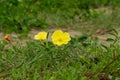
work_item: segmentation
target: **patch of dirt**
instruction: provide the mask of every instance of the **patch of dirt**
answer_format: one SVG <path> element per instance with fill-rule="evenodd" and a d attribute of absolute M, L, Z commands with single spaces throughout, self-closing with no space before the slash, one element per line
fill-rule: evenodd
<path fill-rule="evenodd" d="M 90 9 L 91 12 L 94 12 L 95 11 L 99 13 L 100 12 L 105 12 L 106 15 L 111 15 L 112 13 L 112 9 L 109 7 L 99 7 L 101 8 L 94 9 Z"/>
<path fill-rule="evenodd" d="M 12 45 L 21 44 L 23 46 L 25 46 L 26 42 L 30 41 L 28 40 L 30 39 L 34 39 L 34 35 L 35 35 L 39 32 L 44 31 L 49 32 L 49 35 L 48 40 L 51 41 L 51 37 L 52 33 L 56 30 L 59 30 L 57 28 L 49 29 L 49 31 L 47 30 L 43 30 L 34 28 L 33 27 L 29 33 L 28 32 L 28 37 L 27 38 L 19 39 L 19 36 L 21 35 L 14 33 L 8 34 L 10 37 L 10 41 L 11 39 L 10 44 L 9 44 L 5 47 L 7 48 L 11 46 L 12 43 Z M 72 37 L 74 37 L 81 34 L 82 33 L 71 29 L 63 29 L 59 28 L 59 29 L 69 33 L 71 36 Z M 5 40 L 4 37 L 6 34 L 2 33 L 0 33 L 0 40 Z"/>
<path fill-rule="evenodd" d="M 71 37 L 75 37 L 76 36 L 81 35 L 81 32 L 75 30 L 69 29 L 63 29 L 59 28 L 59 29 L 64 31 L 69 33 L 71 36 Z M 33 28 L 29 33 L 28 36 L 33 39 L 34 38 L 34 34 L 35 36 L 38 32 L 43 31 L 45 30 L 38 30 Z M 59 30 L 55 28 L 51 29 L 48 29 L 50 30 L 45 32 L 49 32 L 49 35 L 51 36 L 54 31 L 57 30 Z M 51 40 L 49 36 L 49 39 L 47 40 Z"/>
<path fill-rule="evenodd" d="M 9 34 L 11 39 L 11 41 L 13 45 L 15 44 L 22 43 L 20 44 L 25 45 L 26 42 L 29 41 L 29 38 L 34 39 L 34 34 L 35 36 L 38 32 L 42 31 L 44 31 L 39 29 L 33 28 L 28 34 L 28 38 L 27 38 L 20 40 L 19 38 L 19 34 L 13 33 Z M 107 29 L 101 30 L 100 29 L 98 30 L 90 37 L 94 39 L 96 37 L 97 37 L 102 41 L 100 42 L 106 43 L 106 39 L 112 37 L 114 37 L 107 33 L 111 31 L 112 30 L 105 30 Z M 63 29 L 59 28 L 59 29 L 69 33 L 71 36 L 72 37 L 79 36 L 83 34 L 79 31 L 77 31 L 73 29 Z M 50 36 L 51 36 L 54 31 L 58 29 L 56 28 L 52 28 L 54 29 L 49 29 L 49 31 L 45 30 L 47 33 L 48 31 Z M 0 40 L 4 40 L 4 38 L 5 34 L 1 33 L 0 34 Z M 48 36 L 48 40 L 51 41 L 51 37 L 49 37 Z M 120 28 L 116 30 L 119 32 L 120 34 Z"/>

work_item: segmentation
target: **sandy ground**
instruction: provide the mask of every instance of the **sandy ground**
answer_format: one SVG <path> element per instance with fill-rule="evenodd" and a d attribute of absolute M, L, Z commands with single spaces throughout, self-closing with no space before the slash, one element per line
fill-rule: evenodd
<path fill-rule="evenodd" d="M 17 42 L 22 43 L 23 43 L 23 44 L 27 42 L 28 40 L 29 42 L 29 38 L 34 39 L 34 35 L 35 35 L 39 32 L 44 30 L 41 30 L 33 28 L 28 34 L 28 38 L 25 38 L 21 40 L 20 38 L 19 40 L 19 34 L 13 33 L 9 34 L 11 38 L 11 42 L 14 44 L 19 43 Z M 90 37 L 93 38 L 97 37 L 104 43 L 106 43 L 106 39 L 112 37 L 114 37 L 109 34 L 107 33 L 111 31 L 109 30 L 98 30 Z M 71 36 L 72 37 L 74 37 L 82 35 L 83 34 L 79 31 L 77 31 L 73 29 L 60 29 L 62 30 L 69 33 Z M 52 28 L 54 29 L 49 29 L 49 31 L 45 30 L 48 32 L 49 32 L 49 36 L 51 36 L 52 33 L 56 30 L 58 29 Z M 5 34 L 4 33 L 0 33 L 0 40 L 4 40 L 4 36 Z M 120 28 L 116 30 L 118 30 L 118 33 L 120 33 Z M 52 38 L 48 37 L 48 40 L 51 41 L 51 39 Z"/>

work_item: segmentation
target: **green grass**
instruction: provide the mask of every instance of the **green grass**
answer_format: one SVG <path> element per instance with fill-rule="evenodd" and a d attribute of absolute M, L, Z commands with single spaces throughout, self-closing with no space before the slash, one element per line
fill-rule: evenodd
<path fill-rule="evenodd" d="M 64 28 L 71 27 L 71 26 L 78 29 L 82 31 L 81 28 L 82 28 L 86 29 L 92 26 L 93 26 L 93 28 L 112 28 L 116 26 L 117 25 L 110 25 L 112 24 L 116 24 L 116 22 L 119 26 L 119 17 L 118 19 L 119 14 L 120 14 L 118 10 L 115 10 L 116 7 L 120 8 L 119 7 L 119 5 L 120 1 L 118 0 L 95 0 L 91 1 L 87 0 L 70 0 L 72 1 L 64 0 L 65 1 L 59 0 L 50 0 L 52 1 L 46 0 L 40 0 L 42 1 L 34 0 L 30 0 L 28 1 L 24 0 L 18 1 L 20 0 L 14 0 L 5 1 L 7 0 L 4 0 L 0 1 L 0 21 L 1 19 L 0 26 L 0 31 L 7 33 L 15 32 L 20 33 L 28 33 L 32 27 L 38 27 L 43 29 L 47 29 L 53 27 L 54 25 L 55 29 L 57 27 L 62 27 Z M 104 11 L 97 12 L 93 10 L 95 9 L 99 9 L 103 7 L 108 8 L 114 13 L 110 15 L 104 13 L 106 12 Z M 92 8 L 93 12 L 91 13 L 90 11 Z M 112 21 L 115 20 L 117 21 Z M 112 9 L 113 7 L 114 9 Z M 115 11 L 115 13 L 113 12 Z"/>
<path fill-rule="evenodd" d="M 116 78 L 120 78 L 119 76 L 120 74 L 120 63 L 119 65 L 120 57 L 120 46 L 119 44 L 120 40 L 120 36 L 114 29 L 112 34 L 111 32 L 111 35 L 114 35 L 114 39 L 110 38 L 106 40 L 112 42 L 108 44 L 102 44 L 97 38 L 93 39 L 92 40 L 90 36 L 86 37 L 81 37 L 72 38 L 72 40 L 67 45 L 57 46 L 52 44 L 52 42 L 46 41 L 48 42 L 44 42 L 32 40 L 28 41 L 25 46 L 21 46 L 21 44 L 13 45 L 12 42 L 0 41 L 0 79 L 14 80 L 98 80 L 108 78 L 111 74 L 113 80 Z"/>
<path fill-rule="evenodd" d="M 120 15 L 119 17 L 120 11 L 119 6 L 120 0 L 96 0 L 92 1 L 86 0 L 63 0 L 65 1 L 59 0 L 40 0 L 42 1 L 35 0 L 31 0 L 27 1 L 23 0 L 19 1 L 20 0 L 2 0 L 0 3 L 0 31 L 5 33 L 3 34 L 14 32 L 19 33 L 23 33 L 19 36 L 22 38 L 23 36 L 26 37 L 31 28 L 36 27 L 49 30 L 49 29 L 58 27 L 63 29 L 68 28 L 75 29 L 89 35 L 75 37 L 71 39 L 70 43 L 66 45 L 58 46 L 55 45 L 51 42 L 46 42 L 36 41 L 31 39 L 30 38 L 28 42 L 22 43 L 22 39 L 12 42 L 12 40 L 7 42 L 8 41 L 2 40 L 0 42 L 0 80 L 104 80 L 110 76 L 112 76 L 112 80 L 115 80 L 115 78 L 119 78 L 120 72 L 120 63 L 119 65 L 120 57 L 120 34 L 111 28 L 118 28 L 120 23 Z M 91 34 L 98 29 L 110 29 L 114 32 L 110 34 L 115 38 L 108 38 L 105 45 L 97 38 L 91 38 Z M 102 10 L 103 7 L 106 10 Z M 12 44 L 15 42 L 16 44 Z"/>

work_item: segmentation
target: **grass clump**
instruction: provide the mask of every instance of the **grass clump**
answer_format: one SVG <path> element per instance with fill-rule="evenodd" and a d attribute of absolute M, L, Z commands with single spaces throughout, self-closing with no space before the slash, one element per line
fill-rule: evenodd
<path fill-rule="evenodd" d="M 13 32 L 13 31 L 19 33 L 27 33 L 31 28 L 32 27 L 38 27 L 43 29 L 47 29 L 52 26 L 57 27 L 55 26 L 62 27 L 66 27 L 70 26 L 77 27 L 77 26 L 81 27 L 81 25 L 77 23 L 81 23 L 81 19 L 83 24 L 83 22 L 86 22 L 86 20 L 91 21 L 91 17 L 94 21 L 94 18 L 97 18 L 98 21 L 95 20 L 95 22 L 93 21 L 95 23 L 101 21 L 99 22 L 104 22 L 104 19 L 109 19 L 105 22 L 107 23 L 103 23 L 102 27 L 106 26 L 106 24 L 112 23 L 112 21 L 114 18 L 112 20 L 107 17 L 106 16 L 108 15 L 103 16 L 104 12 L 98 12 L 94 11 L 94 9 L 98 9 L 102 7 L 108 7 L 113 8 L 118 7 L 119 9 L 119 5 L 120 1 L 118 0 L 92 0 L 94 1 L 86 0 L 70 0 L 72 1 L 64 0 L 65 1 L 59 0 L 40 0 L 42 1 L 34 0 L 28 0 L 30 1 L 22 0 L 8 0 L 10 1 L 5 0 L 1 0 L 0 3 L 0 21 L 1 19 L 0 26 L 0 31 L 8 33 Z M 91 10 L 92 8 L 93 12 L 91 13 L 90 9 Z M 120 11 L 115 10 L 118 12 Z M 99 17 L 100 15 L 100 19 Z M 108 21 L 110 20 L 110 22 Z M 118 19 L 117 21 L 119 21 Z M 84 20 L 85 18 L 85 21 Z"/>
<path fill-rule="evenodd" d="M 120 38 L 119 34 L 115 31 L 113 29 L 113 33 L 110 33 L 116 37 L 114 38 L 110 38 L 106 40 L 112 42 L 106 45 L 101 43 L 98 38 L 93 39 L 89 36 L 84 39 L 80 37 L 72 38 L 71 37 L 71 41 L 65 45 L 64 44 L 60 46 L 55 45 L 51 42 L 47 41 L 37 41 L 31 40 L 28 42 L 27 42 L 26 46 L 20 46 L 19 44 L 11 47 L 4 47 L 8 44 L 10 44 L 13 45 L 11 43 L 4 41 L 0 41 L 0 67 L 0 78 L 2 79 L 6 79 L 10 80 L 13 79 L 17 80 L 20 79 L 24 80 L 28 79 L 33 80 L 78 80 L 90 80 L 109 79 L 111 75 L 112 78 L 110 79 L 120 78 L 119 76 L 120 74 L 120 67 L 119 63 L 120 59 L 120 46 L 119 44 Z"/>

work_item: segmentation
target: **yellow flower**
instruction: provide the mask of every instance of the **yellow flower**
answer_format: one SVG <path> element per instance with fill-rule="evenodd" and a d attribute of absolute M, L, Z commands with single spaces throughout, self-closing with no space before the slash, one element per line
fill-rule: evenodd
<path fill-rule="evenodd" d="M 47 32 L 39 32 L 38 34 L 34 36 L 34 39 L 37 40 L 46 40 L 47 36 Z"/>
<path fill-rule="evenodd" d="M 64 32 L 61 30 L 57 30 L 53 33 L 52 38 L 53 45 L 54 44 L 60 46 L 64 44 L 67 44 L 71 39 L 69 33 L 65 32 Z"/>

